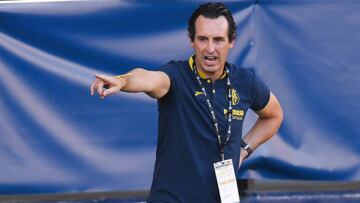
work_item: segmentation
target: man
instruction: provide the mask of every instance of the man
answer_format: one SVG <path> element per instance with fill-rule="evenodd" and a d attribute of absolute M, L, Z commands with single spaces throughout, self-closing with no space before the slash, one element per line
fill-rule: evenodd
<path fill-rule="evenodd" d="M 134 92 L 144 92 L 157 99 L 159 108 L 158 139 L 154 175 L 148 202 L 203 202 L 207 203 L 225 201 L 219 193 L 224 194 L 223 181 L 216 175 L 220 169 L 214 168 L 214 164 L 222 165 L 226 160 L 232 162 L 231 167 L 227 172 L 231 175 L 250 154 L 256 148 L 274 135 L 281 123 L 283 114 L 279 102 L 262 81 L 249 69 L 239 68 L 232 64 L 226 62 L 229 49 L 233 47 L 236 34 L 236 26 L 230 11 L 222 3 L 209 3 L 200 6 L 193 14 L 189 20 L 188 29 L 191 46 L 196 53 L 187 60 L 181 61 L 172 61 L 164 65 L 157 71 L 150 71 L 139 68 L 134 69 L 130 73 L 114 77 L 102 75 L 95 75 L 96 79 L 91 87 L 91 95 L 96 90 L 102 99 L 119 91 Z M 259 117 L 254 126 L 243 138 L 245 142 L 241 140 L 243 120 L 248 108 L 254 110 Z"/>

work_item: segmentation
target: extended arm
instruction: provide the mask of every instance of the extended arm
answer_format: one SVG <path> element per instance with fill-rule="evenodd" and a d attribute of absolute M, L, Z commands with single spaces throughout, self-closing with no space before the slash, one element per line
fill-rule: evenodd
<path fill-rule="evenodd" d="M 272 137 L 277 131 L 283 119 L 283 113 L 280 105 L 276 97 L 270 92 L 270 98 L 268 103 L 262 110 L 255 112 L 259 117 L 254 125 L 248 133 L 243 138 L 245 142 L 249 145 L 252 150 L 254 150 L 263 143 Z M 240 161 L 240 165 L 249 152 L 241 148 Z"/>
<path fill-rule="evenodd" d="M 109 95 L 116 93 L 120 91 L 129 92 L 144 92 L 150 96 L 156 98 L 160 98 L 168 92 L 170 88 L 170 79 L 164 72 L 158 71 L 150 71 L 139 68 L 134 69 L 126 76 L 119 78 L 114 76 L 110 76 L 102 75 L 95 74 L 96 79 L 92 84 L 90 90 L 92 95 L 94 95 L 95 89 L 102 99 Z M 108 89 L 105 89 L 104 86 L 108 86 Z"/>

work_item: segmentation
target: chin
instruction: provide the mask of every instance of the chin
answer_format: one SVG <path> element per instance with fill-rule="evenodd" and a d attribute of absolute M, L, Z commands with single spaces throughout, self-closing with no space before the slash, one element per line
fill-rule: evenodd
<path fill-rule="evenodd" d="M 219 66 L 203 66 L 203 70 L 210 73 L 214 73 L 218 71 L 220 69 Z"/>

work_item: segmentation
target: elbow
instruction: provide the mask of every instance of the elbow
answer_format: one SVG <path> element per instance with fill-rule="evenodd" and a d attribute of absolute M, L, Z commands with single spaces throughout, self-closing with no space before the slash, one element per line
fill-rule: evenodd
<path fill-rule="evenodd" d="M 273 118 L 275 121 L 277 128 L 275 129 L 278 129 L 280 127 L 283 120 L 284 116 L 283 110 L 280 103 L 276 97 L 274 96 L 276 95 L 272 95 L 272 104 L 273 104 L 272 108 L 273 106 L 272 110 L 273 108 L 272 114 L 271 112 Z"/>
<path fill-rule="evenodd" d="M 279 111 L 277 113 L 276 117 L 278 125 L 277 129 L 279 129 L 283 121 L 284 115 L 283 111 L 280 105 L 279 107 Z"/>
<path fill-rule="evenodd" d="M 273 126 L 273 130 L 276 132 L 280 127 L 284 117 L 284 114 L 281 106 L 279 102 L 276 97 L 272 94 L 269 102 L 267 106 L 262 110 L 258 112 L 259 118 L 261 119 L 270 121 L 271 125 Z"/>

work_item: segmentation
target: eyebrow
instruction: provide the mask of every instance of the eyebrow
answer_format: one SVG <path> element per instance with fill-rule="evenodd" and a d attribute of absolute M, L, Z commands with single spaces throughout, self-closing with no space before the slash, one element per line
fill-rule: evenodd
<path fill-rule="evenodd" d="M 206 38 L 207 40 L 208 37 L 202 35 L 199 35 L 195 37 L 199 39 L 200 38 Z"/>
<path fill-rule="evenodd" d="M 223 40 L 226 38 L 222 36 L 217 36 L 212 38 L 216 39 L 214 40 Z M 209 37 L 203 35 L 199 35 L 195 37 L 199 39 L 201 38 L 204 38 L 208 39 Z"/>
<path fill-rule="evenodd" d="M 214 37 L 215 40 L 225 40 L 225 38 L 220 36 L 218 37 Z"/>

